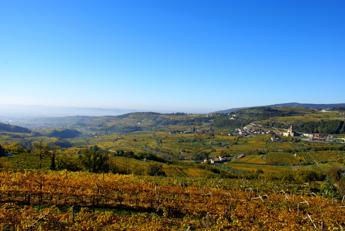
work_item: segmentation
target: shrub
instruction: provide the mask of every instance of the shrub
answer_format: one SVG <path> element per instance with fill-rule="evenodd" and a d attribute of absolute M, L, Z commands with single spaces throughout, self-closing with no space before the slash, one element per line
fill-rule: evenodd
<path fill-rule="evenodd" d="M 302 174 L 303 180 L 308 182 L 315 181 L 324 181 L 326 179 L 326 175 L 319 172 L 313 171 L 304 171 L 300 174 Z"/>
<path fill-rule="evenodd" d="M 164 171 L 162 166 L 160 165 L 150 165 L 148 168 L 148 175 L 153 176 L 166 176 L 166 173 Z"/>
<path fill-rule="evenodd" d="M 63 140 L 61 139 L 53 143 L 55 145 L 61 148 L 69 148 L 73 146 L 72 143 L 66 140 Z"/>
<path fill-rule="evenodd" d="M 166 160 L 162 158 L 151 153 L 140 153 L 135 157 L 136 159 L 145 160 L 143 159 L 150 160 L 164 163 L 168 162 Z"/>
<path fill-rule="evenodd" d="M 343 196 L 345 196 L 345 177 L 342 177 L 338 183 L 339 193 Z"/>
<path fill-rule="evenodd" d="M 331 182 L 337 187 L 338 191 L 341 196 L 345 196 L 345 168 L 337 167 L 335 167 L 330 170 L 328 174 Z"/>
<path fill-rule="evenodd" d="M 337 196 L 338 196 L 338 192 L 336 187 L 334 185 L 330 180 L 329 177 L 321 186 L 321 191 L 322 195 L 326 197 L 333 198 Z"/>
<path fill-rule="evenodd" d="M 202 153 L 197 153 L 193 154 L 192 159 L 192 160 L 197 161 L 203 161 L 204 159 L 208 159 L 210 154 L 208 153 L 200 152 Z"/>
<path fill-rule="evenodd" d="M 82 166 L 80 162 L 78 159 L 68 156 L 61 156 L 55 161 L 57 162 L 56 167 L 56 169 L 61 170 L 76 171 L 80 171 L 82 170 Z"/>
<path fill-rule="evenodd" d="M 341 180 L 344 176 L 345 178 L 345 168 L 335 167 L 331 169 L 330 169 L 328 174 L 330 178 L 333 182 L 337 182 Z"/>

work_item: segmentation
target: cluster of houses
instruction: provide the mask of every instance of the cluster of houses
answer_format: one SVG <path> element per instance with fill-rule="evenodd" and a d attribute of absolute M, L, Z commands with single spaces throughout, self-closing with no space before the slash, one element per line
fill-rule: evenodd
<path fill-rule="evenodd" d="M 184 130 L 173 130 L 169 131 L 170 136 L 171 135 L 180 134 L 208 134 L 214 132 L 212 129 L 201 129 L 193 127 L 193 128 L 188 129 Z"/>
<path fill-rule="evenodd" d="M 303 139 L 304 141 L 317 142 L 334 142 L 345 143 L 345 138 L 336 138 L 332 135 L 328 134 L 314 133 L 299 133 L 294 131 L 292 126 L 290 126 L 290 127 L 286 132 L 282 132 L 281 135 L 284 137 L 299 137 Z"/>
<path fill-rule="evenodd" d="M 212 159 L 203 159 L 205 160 L 201 163 L 207 164 L 211 164 L 213 165 L 227 162 L 231 160 L 232 159 L 228 157 L 224 157 L 220 156 L 219 157 Z"/>
<path fill-rule="evenodd" d="M 218 157 L 211 159 L 204 159 L 202 163 L 205 164 L 217 165 L 219 164 L 228 162 L 232 160 L 232 158 L 230 157 L 226 157 L 218 156 Z M 245 154 L 241 153 L 243 154 L 240 154 L 236 157 L 234 158 L 239 159 L 245 157 Z"/>
<path fill-rule="evenodd" d="M 229 133 L 229 135 L 248 136 L 254 135 L 258 135 L 271 134 L 271 141 L 274 142 L 278 142 L 284 140 L 280 137 L 297 137 L 303 140 L 303 141 L 316 142 L 332 142 L 345 143 L 345 138 L 341 138 L 333 137 L 335 136 L 329 134 L 313 133 L 301 133 L 294 131 L 293 127 L 291 126 L 286 130 L 282 132 L 281 131 L 273 130 L 268 129 L 254 123 L 252 123 L 242 128 L 238 128 L 236 129 L 234 134 Z"/>
<path fill-rule="evenodd" d="M 241 136 L 259 135 L 267 134 L 271 134 L 272 132 L 272 131 L 262 128 L 262 126 L 260 126 L 254 123 L 252 123 L 242 128 L 238 128 L 235 130 L 235 134 Z"/>
<path fill-rule="evenodd" d="M 189 130 L 177 130 L 169 131 L 169 133 L 170 135 L 175 134 L 192 134 L 196 132 L 192 129 L 187 129 Z"/>

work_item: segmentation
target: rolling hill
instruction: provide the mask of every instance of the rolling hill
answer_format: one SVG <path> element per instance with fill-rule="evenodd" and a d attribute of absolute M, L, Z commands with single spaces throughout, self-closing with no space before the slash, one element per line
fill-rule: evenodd
<path fill-rule="evenodd" d="M 345 133 L 343 123 L 344 119 L 343 112 L 337 112 L 336 109 L 342 108 L 343 104 L 312 104 L 286 103 L 269 106 L 232 109 L 208 114 L 192 114 L 180 113 L 164 114 L 153 112 L 137 112 L 114 116 L 79 116 L 55 117 L 28 119 L 14 124 L 18 126 L 14 126 L 4 124 L 2 127 L 3 131 L 11 131 L 30 132 L 29 129 L 18 127 L 19 126 L 27 127 L 36 131 L 45 133 L 50 132 L 54 132 L 49 136 L 56 137 L 67 137 L 71 138 L 69 133 L 72 131 L 79 134 L 72 134 L 73 138 L 82 135 L 109 134 L 116 133 L 123 134 L 135 132 L 152 131 L 185 131 L 199 129 L 204 129 L 208 130 L 213 128 L 230 130 L 242 127 L 253 122 L 257 122 L 267 126 L 282 128 L 294 125 L 304 132 L 331 131 L 335 133 Z M 320 111 L 321 109 L 330 110 L 327 113 Z"/>
<path fill-rule="evenodd" d="M 280 104 L 270 105 L 273 107 L 297 107 L 309 109 L 322 110 L 332 110 L 336 109 L 343 108 L 345 109 L 345 103 L 333 104 L 310 104 L 298 103 L 295 102 L 291 103 Z"/>
<path fill-rule="evenodd" d="M 273 104 L 274 105 L 261 106 L 259 107 L 264 107 L 291 108 L 301 108 L 319 110 L 330 110 L 341 109 L 345 109 L 345 103 L 333 104 L 307 104 L 303 103 L 291 102 L 292 103 Z M 259 108 L 257 107 L 245 107 L 243 108 L 234 108 L 218 111 L 215 113 L 222 113 L 226 114 L 236 112 L 244 109 L 251 108 Z"/>
<path fill-rule="evenodd" d="M 136 112 L 134 113 L 130 113 L 117 116 L 80 116 L 40 118 L 30 119 L 17 123 L 17 125 L 25 126 L 35 130 L 44 131 L 44 130 L 65 129 L 73 129 L 84 133 L 99 134 L 122 133 L 127 133 L 141 131 L 148 131 L 164 129 L 173 126 L 177 127 L 180 126 L 196 126 L 211 125 L 212 117 L 202 114 L 187 114 L 181 113 L 167 114 L 163 114 L 152 112 Z"/>
<path fill-rule="evenodd" d="M 7 124 L 3 123 L 0 123 L 0 132 L 5 132 L 22 133 L 31 133 L 31 130 L 30 130 L 26 128 L 14 125 Z"/>

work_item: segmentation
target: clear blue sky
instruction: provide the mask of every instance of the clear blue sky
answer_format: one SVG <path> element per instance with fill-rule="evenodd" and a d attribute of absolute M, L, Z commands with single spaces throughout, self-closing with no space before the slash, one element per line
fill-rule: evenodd
<path fill-rule="evenodd" d="M 345 101 L 345 1 L 341 0 L 195 0 L 53 0 L 0 0 L 0 104 L 130 108 L 139 110 L 204 112 L 235 107 L 287 102 L 334 103 Z"/>

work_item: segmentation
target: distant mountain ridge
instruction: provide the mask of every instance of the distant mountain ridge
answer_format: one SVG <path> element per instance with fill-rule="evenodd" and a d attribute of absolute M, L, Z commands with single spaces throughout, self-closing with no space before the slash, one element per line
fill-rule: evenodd
<path fill-rule="evenodd" d="M 318 109 L 316 110 L 328 109 L 345 108 L 345 103 L 333 104 L 309 104 L 293 102 L 291 103 L 280 104 L 270 105 L 273 107 L 300 107 L 308 109 Z"/>
<path fill-rule="evenodd" d="M 344 108 L 345 110 L 345 103 L 331 104 L 314 104 L 306 103 L 290 102 L 292 103 L 287 103 L 268 105 L 264 106 L 248 107 L 236 108 L 232 108 L 215 112 L 215 113 L 219 113 L 224 114 L 236 112 L 243 109 L 253 108 L 260 107 L 282 107 L 280 108 L 289 107 L 296 107 L 308 109 L 323 110 L 321 109 L 329 110 L 341 108 Z"/>

